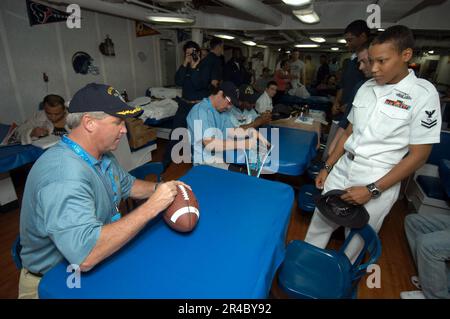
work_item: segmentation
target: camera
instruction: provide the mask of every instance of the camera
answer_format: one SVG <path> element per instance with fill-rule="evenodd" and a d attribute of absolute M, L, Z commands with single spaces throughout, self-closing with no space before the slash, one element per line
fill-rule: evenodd
<path fill-rule="evenodd" d="M 198 50 L 193 50 L 191 54 L 193 61 L 196 62 L 199 60 L 199 54 Z"/>

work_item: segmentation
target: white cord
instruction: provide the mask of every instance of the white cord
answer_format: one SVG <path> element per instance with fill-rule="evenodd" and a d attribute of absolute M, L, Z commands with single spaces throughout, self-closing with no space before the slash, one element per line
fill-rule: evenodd
<path fill-rule="evenodd" d="M 273 146 L 272 144 L 269 150 L 265 155 L 263 159 L 260 167 L 257 174 L 257 178 L 259 178 L 260 175 L 263 167 L 264 167 L 266 161 L 273 148 Z"/>

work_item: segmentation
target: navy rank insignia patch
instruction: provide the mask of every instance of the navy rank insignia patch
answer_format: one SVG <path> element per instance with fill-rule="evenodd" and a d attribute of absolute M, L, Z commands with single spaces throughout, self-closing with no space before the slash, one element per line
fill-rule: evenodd
<path fill-rule="evenodd" d="M 410 109 L 410 106 L 405 104 L 403 101 L 398 100 L 394 101 L 389 99 L 386 99 L 385 104 L 389 105 L 403 109 L 408 110 Z"/>
<path fill-rule="evenodd" d="M 436 110 L 431 110 L 433 111 L 425 111 L 427 117 L 426 118 L 426 119 L 421 121 L 421 125 L 429 129 L 437 125 L 437 118 L 433 119 L 433 115 L 435 114 Z"/>

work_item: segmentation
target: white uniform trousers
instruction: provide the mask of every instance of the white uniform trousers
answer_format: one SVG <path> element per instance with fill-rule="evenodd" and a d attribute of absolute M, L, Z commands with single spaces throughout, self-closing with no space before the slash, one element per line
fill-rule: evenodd
<path fill-rule="evenodd" d="M 380 167 L 379 163 L 374 163 L 366 160 L 362 160 L 357 157 L 353 160 L 349 159 L 346 152 L 338 161 L 325 181 L 323 194 L 331 190 L 338 189 L 342 190 L 354 186 L 364 186 L 376 181 L 388 173 L 391 167 Z M 372 199 L 364 205 L 370 216 L 369 225 L 378 233 L 385 217 L 389 212 L 396 201 L 400 190 L 400 182 L 382 193 L 380 197 L 376 199 Z M 320 248 L 325 248 L 329 241 L 331 235 L 339 226 L 322 215 L 316 207 L 304 241 Z M 357 236 L 355 236 L 345 251 L 346 254 L 353 263 L 356 259 L 363 246 L 363 241 Z M 349 233 L 350 229 L 346 229 L 346 237 Z"/>

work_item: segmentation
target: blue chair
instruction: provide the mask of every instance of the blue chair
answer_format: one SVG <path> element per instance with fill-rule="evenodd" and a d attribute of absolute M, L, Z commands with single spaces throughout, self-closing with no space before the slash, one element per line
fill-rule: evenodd
<path fill-rule="evenodd" d="M 164 169 L 163 164 L 160 162 L 150 162 L 142 165 L 128 172 L 131 174 L 131 175 L 139 179 L 140 179 L 144 180 L 147 175 L 153 174 L 157 176 L 157 181 L 160 182 L 161 180 L 161 175 Z"/>
<path fill-rule="evenodd" d="M 375 231 L 368 225 L 360 229 L 352 229 L 339 251 L 330 250 L 318 248 L 303 241 L 295 240 L 290 242 L 287 248 L 285 259 L 279 270 L 278 279 L 279 286 L 292 298 L 307 299 L 329 299 L 356 298 L 357 292 L 357 287 L 360 279 L 366 272 L 367 267 L 371 264 L 376 263 L 381 254 L 381 243 Z M 344 252 L 354 235 L 360 235 L 364 241 L 364 246 L 353 265 Z M 370 257 L 366 263 L 361 263 L 367 252 Z"/>
<path fill-rule="evenodd" d="M 20 243 L 20 234 L 15 240 L 11 248 L 11 254 L 14 262 L 18 270 L 22 269 L 22 261 L 20 255 L 20 254 L 22 247 Z"/>
<path fill-rule="evenodd" d="M 314 197 L 315 195 L 319 195 L 322 191 L 318 189 L 312 184 L 306 184 L 300 187 L 297 199 L 298 206 L 301 210 L 303 212 L 312 212 L 314 211 L 316 206 L 315 207 Z"/>
<path fill-rule="evenodd" d="M 307 174 L 310 179 L 314 181 L 317 176 L 319 173 L 322 167 L 321 163 L 313 163 L 308 167 L 307 172 Z"/>

